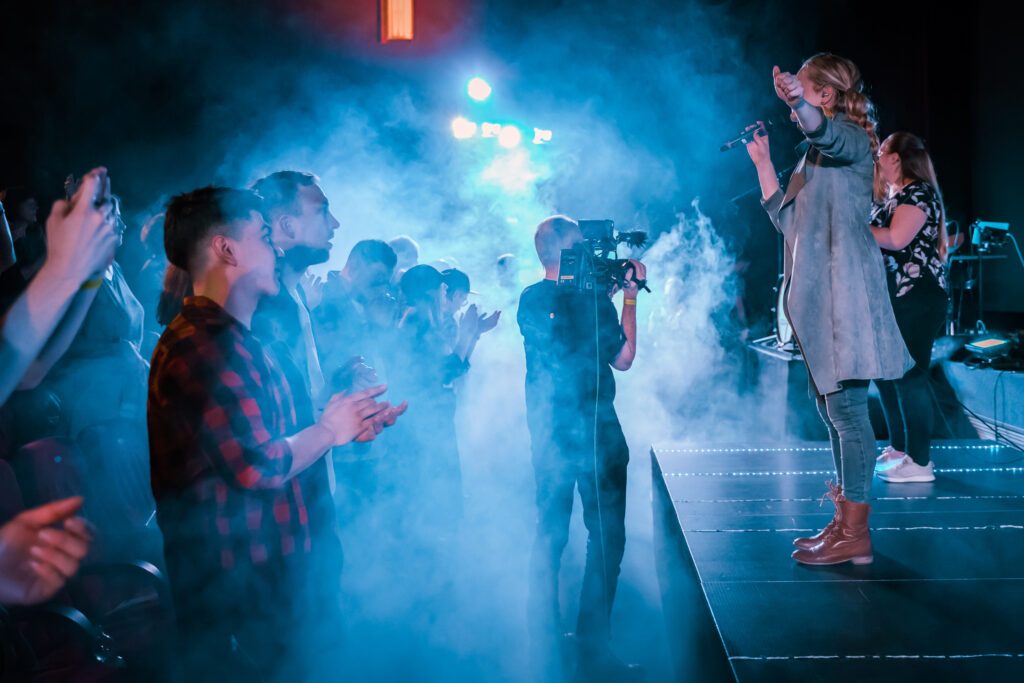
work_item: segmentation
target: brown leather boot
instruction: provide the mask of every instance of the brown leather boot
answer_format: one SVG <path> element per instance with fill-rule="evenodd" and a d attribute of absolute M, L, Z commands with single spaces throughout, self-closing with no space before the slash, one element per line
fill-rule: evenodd
<path fill-rule="evenodd" d="M 841 511 L 837 501 L 842 495 L 842 490 L 841 486 L 837 486 L 830 480 L 826 482 L 829 489 L 822 497 L 819 505 L 823 504 L 826 498 L 832 501 L 835 506 L 834 516 L 827 526 L 821 531 L 813 536 L 794 539 L 793 543 L 797 548 L 808 549 L 812 547 L 823 540 L 826 535 L 835 527 L 839 519 Z"/>
<path fill-rule="evenodd" d="M 849 561 L 858 565 L 872 563 L 873 557 L 868 520 L 870 509 L 869 504 L 849 501 L 840 496 L 837 501 L 839 509 L 839 519 L 837 524 L 823 540 L 809 549 L 797 549 L 791 556 L 798 562 L 809 565 L 833 565 Z"/>

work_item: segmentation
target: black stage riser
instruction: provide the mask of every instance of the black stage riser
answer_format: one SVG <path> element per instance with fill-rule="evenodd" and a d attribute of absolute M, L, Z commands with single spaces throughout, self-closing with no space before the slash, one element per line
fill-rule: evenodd
<path fill-rule="evenodd" d="M 825 479 L 831 476 L 831 453 L 825 444 L 767 447 L 653 448 L 656 543 L 665 610 L 679 680 L 777 681 L 782 680 L 1024 680 L 1024 629 L 1018 617 L 1024 606 L 1024 461 L 1020 452 L 981 442 L 945 442 L 935 447 L 937 481 L 929 484 L 888 484 L 874 480 L 871 523 L 875 562 L 866 566 L 804 567 L 790 559 L 792 538 L 818 531 L 831 518 L 831 504 L 819 505 Z M 708 631 L 721 634 L 717 648 L 706 640 Z M 701 610 L 710 610 L 713 628 L 701 622 Z M 715 663 L 724 655 L 731 668 L 724 673 Z M 702 669 L 702 656 L 712 664 Z"/>

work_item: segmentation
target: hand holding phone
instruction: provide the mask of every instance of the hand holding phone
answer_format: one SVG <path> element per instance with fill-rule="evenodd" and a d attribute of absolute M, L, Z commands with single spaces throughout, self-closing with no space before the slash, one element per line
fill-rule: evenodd
<path fill-rule="evenodd" d="M 100 167 L 92 170 L 82 178 L 70 199 L 55 202 L 46 223 L 48 252 L 44 267 L 48 267 L 79 284 L 106 268 L 113 259 L 118 240 L 115 215 L 110 192 L 110 181 L 105 168 Z"/>

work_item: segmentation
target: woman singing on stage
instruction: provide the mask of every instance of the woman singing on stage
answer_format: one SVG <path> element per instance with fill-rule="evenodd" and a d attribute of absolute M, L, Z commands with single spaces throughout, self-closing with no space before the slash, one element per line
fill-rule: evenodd
<path fill-rule="evenodd" d="M 916 365 L 899 380 L 877 382 L 891 443 L 877 460 L 876 468 L 881 479 L 890 483 L 932 482 L 935 478 L 929 452 L 935 413 L 928 375 L 934 341 L 941 335 L 948 304 L 945 273 L 947 241 L 943 203 L 932 162 L 923 142 L 912 134 L 900 132 L 889 136 L 881 145 L 876 166 L 876 199 L 881 200 L 872 210 L 871 229 L 882 252 L 886 268 L 889 294 L 902 336 Z"/>
<path fill-rule="evenodd" d="M 879 147 L 871 103 L 863 93 L 859 70 L 850 60 L 830 54 L 818 54 L 806 61 L 796 75 L 773 69 L 776 94 L 791 108 L 791 117 L 806 137 L 808 147 L 783 192 L 771 161 L 767 136 L 758 134 L 746 148 L 757 169 L 765 210 L 785 239 L 784 308 L 808 369 L 811 389 L 828 432 L 838 481 L 827 494 L 836 505 L 833 520 L 815 537 L 795 539 L 794 559 L 803 564 L 828 565 L 850 561 L 863 565 L 873 560 L 868 524 L 870 488 L 875 461 L 875 440 L 868 413 L 867 396 L 869 380 L 902 378 L 913 362 L 901 337 L 884 284 L 884 269 L 881 254 L 865 221 L 870 214 L 875 150 Z"/>

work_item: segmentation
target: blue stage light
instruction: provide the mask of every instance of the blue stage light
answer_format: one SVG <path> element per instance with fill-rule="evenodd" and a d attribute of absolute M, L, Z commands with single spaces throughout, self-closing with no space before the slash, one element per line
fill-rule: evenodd
<path fill-rule="evenodd" d="M 506 125 L 502 127 L 498 137 L 499 144 L 507 149 L 511 149 L 519 145 L 522 140 L 522 133 L 516 126 L 510 125 Z"/>
<path fill-rule="evenodd" d="M 492 94 L 492 89 L 490 85 L 480 77 L 474 77 L 468 82 L 467 89 L 469 96 L 473 99 L 481 102 L 487 99 Z"/>
<path fill-rule="evenodd" d="M 477 128 L 477 124 L 461 116 L 454 119 L 451 123 L 452 134 L 455 138 L 463 140 L 471 138 L 475 136 Z"/>

